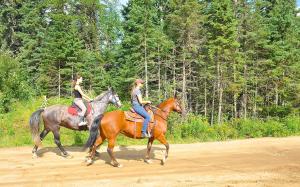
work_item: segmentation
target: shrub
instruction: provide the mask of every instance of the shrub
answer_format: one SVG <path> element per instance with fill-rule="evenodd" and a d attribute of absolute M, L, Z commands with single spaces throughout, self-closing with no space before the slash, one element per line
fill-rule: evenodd
<path fill-rule="evenodd" d="M 199 116 L 191 115 L 192 114 L 188 115 L 186 120 L 183 123 L 181 129 L 181 134 L 182 138 L 192 137 L 202 141 L 214 140 L 217 139 L 218 135 L 214 129 L 208 123 L 205 119 Z"/>
<path fill-rule="evenodd" d="M 287 136 L 289 133 L 285 125 L 282 123 L 278 121 L 272 119 L 270 120 L 265 121 L 267 122 L 262 123 L 262 128 L 263 126 L 262 132 L 263 130 L 263 136 L 272 137 Z"/>
<path fill-rule="evenodd" d="M 11 106 L 13 102 L 20 100 L 25 100 L 29 99 L 33 92 L 33 91 L 28 85 L 25 79 L 24 73 L 21 71 L 19 63 L 14 59 L 7 55 L 0 52 L 0 113 L 5 113 L 11 110 Z"/>
<path fill-rule="evenodd" d="M 263 108 L 262 115 L 265 116 L 276 117 L 283 118 L 287 116 L 292 113 L 292 107 L 290 106 L 271 106 Z"/>
<path fill-rule="evenodd" d="M 223 140 L 232 139 L 236 139 L 238 137 L 238 133 L 237 129 L 236 129 L 232 126 L 229 124 L 222 124 L 220 125 L 214 125 L 214 131 L 216 132 L 217 136 L 217 140 Z"/>
<path fill-rule="evenodd" d="M 284 117 L 283 122 L 289 132 L 289 134 L 299 134 L 300 132 L 300 117 L 298 116 L 290 116 L 285 118 Z"/>
<path fill-rule="evenodd" d="M 235 125 L 238 131 L 240 137 L 252 137 L 250 138 L 258 137 L 262 137 L 263 135 L 263 129 L 261 121 L 257 120 L 244 119 L 242 120 L 238 120 Z"/>

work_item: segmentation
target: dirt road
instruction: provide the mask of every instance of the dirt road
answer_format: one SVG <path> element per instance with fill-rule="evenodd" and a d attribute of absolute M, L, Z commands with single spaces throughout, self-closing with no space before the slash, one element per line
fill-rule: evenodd
<path fill-rule="evenodd" d="M 115 149 L 117 159 L 123 164 L 124 168 L 115 168 L 108 164 L 109 159 L 104 147 L 100 148 L 101 155 L 99 159 L 92 165 L 88 167 L 84 164 L 86 153 L 81 151 L 79 147 L 67 147 L 67 150 L 73 155 L 73 159 L 68 159 L 57 156 L 58 152 L 57 148 L 42 148 L 38 153 L 40 157 L 37 159 L 31 159 L 31 147 L 9 148 L 4 148 L 0 149 L 0 186 L 124 186 L 215 186 L 233 187 L 238 186 L 290 186 L 300 187 L 300 137 L 290 137 L 286 138 L 270 138 L 254 139 L 220 142 L 190 144 L 170 145 L 170 154 L 165 166 L 160 165 L 160 160 L 163 155 L 162 151 L 165 148 L 161 145 L 154 145 L 152 153 L 153 163 L 149 164 L 144 163 L 142 159 L 146 151 L 145 146 L 120 146 Z"/>

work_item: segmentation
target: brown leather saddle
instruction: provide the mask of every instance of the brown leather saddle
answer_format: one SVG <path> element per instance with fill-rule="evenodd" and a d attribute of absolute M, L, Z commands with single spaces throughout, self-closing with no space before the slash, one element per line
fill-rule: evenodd
<path fill-rule="evenodd" d="M 129 111 L 125 111 L 125 116 L 126 120 L 134 122 L 143 122 L 144 120 L 144 118 L 142 116 L 135 112 L 133 108 L 129 108 L 131 109 Z M 148 112 L 151 118 L 150 123 L 154 123 L 154 115 L 152 110 L 148 110 L 147 112 Z"/>
<path fill-rule="evenodd" d="M 136 123 L 141 123 L 145 120 L 144 119 L 142 116 L 135 112 L 133 108 L 129 108 L 131 109 L 128 111 L 124 111 L 125 115 L 125 119 L 129 121 L 134 122 L 133 124 L 135 125 L 135 130 L 136 128 Z M 148 125 L 148 131 L 151 132 L 155 124 L 154 115 L 153 111 L 151 110 L 150 106 L 146 105 L 144 107 L 145 109 L 149 114 L 151 118 L 150 123 Z M 134 134 L 134 138 L 136 138 L 136 134 Z"/>

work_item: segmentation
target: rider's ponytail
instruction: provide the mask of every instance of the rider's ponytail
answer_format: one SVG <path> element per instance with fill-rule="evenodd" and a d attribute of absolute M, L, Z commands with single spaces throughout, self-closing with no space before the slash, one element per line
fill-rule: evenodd
<path fill-rule="evenodd" d="M 133 93 L 136 88 L 137 85 L 135 81 L 132 85 L 131 94 L 131 99 L 133 97 Z"/>
<path fill-rule="evenodd" d="M 78 79 L 81 77 L 79 73 L 78 73 L 74 75 L 72 82 L 72 88 L 74 89 L 77 82 L 77 78 Z"/>

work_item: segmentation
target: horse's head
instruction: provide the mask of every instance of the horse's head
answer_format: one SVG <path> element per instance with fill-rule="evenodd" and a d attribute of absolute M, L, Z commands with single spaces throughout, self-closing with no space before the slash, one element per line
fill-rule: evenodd
<path fill-rule="evenodd" d="M 117 93 L 111 88 L 110 87 L 108 91 L 109 97 L 109 102 L 113 103 L 114 105 L 118 107 L 118 108 L 122 106 L 121 102 Z"/>
<path fill-rule="evenodd" d="M 176 92 L 173 99 L 172 97 L 173 109 L 173 111 L 175 111 L 181 114 L 182 114 L 182 110 L 179 99 L 177 96 Z"/>

